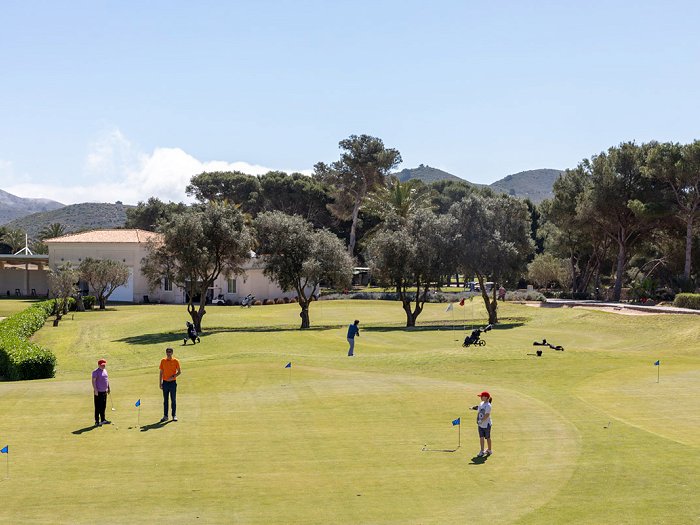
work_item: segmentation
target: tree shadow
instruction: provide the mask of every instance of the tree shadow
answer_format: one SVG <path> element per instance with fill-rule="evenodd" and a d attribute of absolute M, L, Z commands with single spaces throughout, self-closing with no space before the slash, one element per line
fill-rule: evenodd
<path fill-rule="evenodd" d="M 79 435 L 93 430 L 99 428 L 99 427 L 95 425 L 91 425 L 87 427 L 86 427 L 73 431 L 72 430 L 72 434 L 77 435 Z"/>
<path fill-rule="evenodd" d="M 133 336 L 130 336 L 115 340 L 112 342 L 120 342 L 130 344 L 141 345 L 154 344 L 173 343 L 177 341 L 181 341 L 184 339 L 184 335 L 178 334 L 174 332 L 162 332 L 160 333 L 141 334 Z"/>
<path fill-rule="evenodd" d="M 159 421 L 155 423 L 147 425 L 141 426 L 140 428 L 141 432 L 145 432 L 150 430 L 162 428 L 168 424 L 172 422 L 172 420 L 170 420 L 163 422 Z"/>

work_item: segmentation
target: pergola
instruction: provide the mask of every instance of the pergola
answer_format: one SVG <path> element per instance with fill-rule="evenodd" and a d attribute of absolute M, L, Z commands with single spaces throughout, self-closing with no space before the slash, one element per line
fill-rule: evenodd
<path fill-rule="evenodd" d="M 20 290 L 21 295 L 26 296 L 30 296 L 29 271 L 43 271 L 48 268 L 49 256 L 44 255 L 23 254 L 19 253 L 14 255 L 8 254 L 0 254 L 0 272 L 9 269 L 23 269 L 25 273 L 24 286 L 24 291 Z"/>

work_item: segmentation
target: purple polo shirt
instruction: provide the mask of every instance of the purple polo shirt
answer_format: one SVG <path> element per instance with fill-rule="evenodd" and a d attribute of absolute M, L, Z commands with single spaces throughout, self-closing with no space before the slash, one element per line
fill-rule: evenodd
<path fill-rule="evenodd" d="M 95 385 L 98 392 L 105 392 L 108 390 L 109 384 L 108 374 L 106 370 L 103 370 L 99 368 L 92 372 L 92 378 L 95 379 Z"/>

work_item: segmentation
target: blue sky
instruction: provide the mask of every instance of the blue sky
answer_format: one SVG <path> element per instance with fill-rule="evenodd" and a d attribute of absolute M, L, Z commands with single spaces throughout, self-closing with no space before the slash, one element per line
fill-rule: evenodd
<path fill-rule="evenodd" d="M 487 183 L 526 169 L 574 167 L 579 161 L 625 140 L 687 142 L 700 138 L 700 39 L 697 31 L 700 3 L 688 1 L 555 2 L 279 1 L 224 2 L 196 1 L 2 1 L 0 22 L 0 189 L 25 197 L 48 197 L 65 203 L 121 200 L 132 205 L 153 195 L 168 200 L 185 200 L 184 187 L 191 176 L 204 170 L 237 169 L 258 175 L 270 169 L 310 172 L 315 163 L 339 158 L 338 142 L 352 134 L 373 134 L 402 153 L 404 169 L 427 163 L 474 182 Z"/>

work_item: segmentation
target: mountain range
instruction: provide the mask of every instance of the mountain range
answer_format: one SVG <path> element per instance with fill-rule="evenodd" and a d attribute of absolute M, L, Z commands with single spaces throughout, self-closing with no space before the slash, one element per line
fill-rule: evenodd
<path fill-rule="evenodd" d="M 528 198 L 534 203 L 538 203 L 545 199 L 554 197 L 552 190 L 554 182 L 564 171 L 555 169 L 540 169 L 524 171 L 509 175 L 489 185 L 476 184 L 457 176 L 439 169 L 421 164 L 418 168 L 405 169 L 393 174 L 402 182 L 412 179 L 417 179 L 429 184 L 438 180 L 450 180 L 461 181 L 474 186 L 488 187 L 499 193 L 504 193 L 521 198 Z"/>
<path fill-rule="evenodd" d="M 66 233 L 99 228 L 118 228 L 124 226 L 126 219 L 126 210 L 129 206 L 118 203 L 87 203 L 67 205 L 48 199 L 22 198 L 0 190 L 0 224 L 9 229 L 22 229 L 35 238 L 41 229 L 53 223 L 63 224 Z M 564 172 L 554 169 L 540 169 L 525 171 L 509 175 L 489 185 L 476 184 L 442 170 L 421 164 L 417 168 L 405 169 L 393 174 L 401 181 L 417 179 L 427 184 L 440 180 L 448 180 L 461 181 L 474 186 L 490 188 L 497 192 L 505 193 L 517 197 L 530 199 L 534 204 L 553 196 L 552 189 L 554 181 Z"/>
<path fill-rule="evenodd" d="M 63 204 L 49 199 L 37 198 L 21 198 L 0 189 L 0 225 L 17 218 L 25 216 L 34 213 L 55 210 L 63 207 Z"/>
<path fill-rule="evenodd" d="M 40 231 L 51 224 L 58 223 L 64 226 L 66 234 L 91 229 L 120 228 L 124 227 L 126 220 L 126 209 L 131 207 L 119 202 L 115 203 L 83 203 L 64 206 L 58 209 L 29 214 L 2 225 L 8 229 L 19 229 L 24 231 L 32 238 L 36 239 Z"/>

